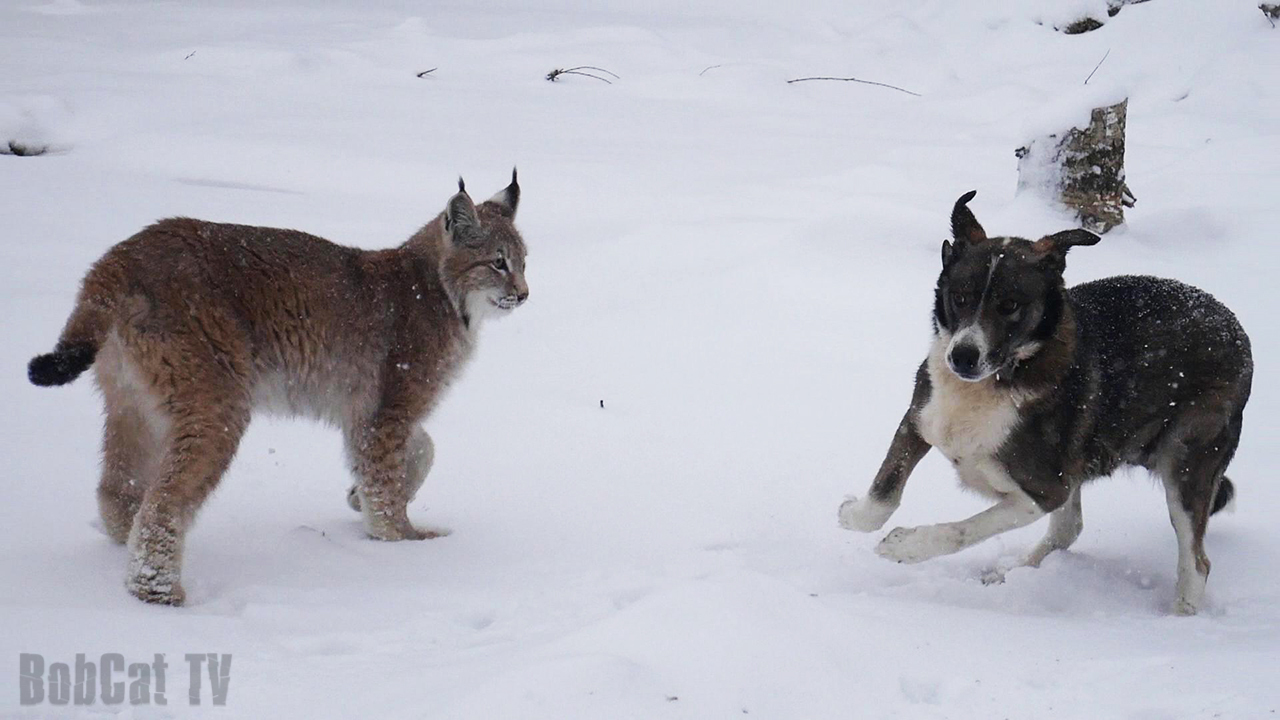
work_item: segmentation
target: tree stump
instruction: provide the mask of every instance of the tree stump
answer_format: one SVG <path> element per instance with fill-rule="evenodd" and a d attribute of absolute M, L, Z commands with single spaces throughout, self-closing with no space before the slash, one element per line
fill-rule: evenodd
<path fill-rule="evenodd" d="M 1117 104 L 1093 109 L 1086 128 L 1072 128 L 1034 140 L 1016 151 L 1019 162 L 1019 192 L 1030 189 L 1044 193 L 1075 211 L 1084 227 L 1095 232 L 1104 233 L 1124 222 L 1124 208 L 1133 206 L 1136 202 L 1125 181 L 1124 161 L 1127 103 L 1127 99 Z"/>

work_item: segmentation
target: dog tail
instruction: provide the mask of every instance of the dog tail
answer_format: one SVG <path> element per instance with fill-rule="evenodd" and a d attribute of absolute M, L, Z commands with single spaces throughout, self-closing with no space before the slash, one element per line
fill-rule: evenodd
<path fill-rule="evenodd" d="M 1220 481 L 1214 498 L 1211 510 L 1211 515 L 1215 514 L 1225 509 L 1229 509 L 1234 504 L 1235 494 L 1233 482 L 1224 476 Z"/>
<path fill-rule="evenodd" d="M 35 356 L 28 365 L 28 378 L 34 384 L 40 386 L 56 386 L 70 383 L 91 366 L 111 327 L 123 284 L 119 275 L 119 266 L 103 259 L 86 276 L 75 306 L 52 352 Z"/>

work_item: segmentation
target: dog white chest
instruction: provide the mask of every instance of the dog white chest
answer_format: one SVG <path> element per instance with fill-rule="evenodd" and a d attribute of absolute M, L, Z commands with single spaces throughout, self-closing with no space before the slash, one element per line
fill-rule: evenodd
<path fill-rule="evenodd" d="M 932 391 L 929 399 L 916 418 L 921 437 L 944 454 L 955 466 L 963 484 L 985 494 L 998 494 L 1010 491 L 1012 482 L 994 455 L 1006 441 L 1020 419 L 1018 404 L 1010 393 L 996 386 L 993 377 L 977 382 L 965 382 L 956 377 L 946 366 L 943 357 L 946 345 L 936 341 L 927 363 Z"/>

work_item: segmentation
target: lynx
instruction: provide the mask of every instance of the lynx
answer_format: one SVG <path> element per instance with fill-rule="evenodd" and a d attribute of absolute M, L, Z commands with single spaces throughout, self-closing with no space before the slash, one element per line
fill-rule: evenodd
<path fill-rule="evenodd" d="M 225 474 L 254 411 L 313 417 L 341 428 L 354 481 L 347 497 L 371 537 L 386 541 L 435 538 L 442 532 L 412 526 L 406 510 L 432 465 L 435 447 L 421 425 L 474 350 L 476 327 L 485 318 L 508 313 L 526 301 L 525 246 L 513 223 L 520 193 L 514 170 L 508 187 L 477 206 L 462 183 L 443 211 L 397 248 L 370 251 L 347 247 L 298 231 L 173 218 L 157 222 L 107 251 L 86 274 L 74 309 L 53 352 L 32 359 L 28 378 L 37 385 L 68 384 L 92 364 L 106 407 L 99 509 L 107 533 L 131 551 L 125 586 L 145 602 L 180 605 L 186 600 L 180 580 L 184 537 L 199 507 Z"/>

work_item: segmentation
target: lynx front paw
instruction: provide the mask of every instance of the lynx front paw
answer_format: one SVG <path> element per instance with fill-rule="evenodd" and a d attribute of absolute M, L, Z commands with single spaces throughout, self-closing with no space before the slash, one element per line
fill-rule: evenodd
<path fill-rule="evenodd" d="M 877 545 L 875 551 L 879 556 L 900 563 L 913 564 L 941 555 L 953 553 L 961 548 L 960 533 L 953 528 L 945 525 L 933 525 L 910 528 L 895 528 Z"/>
<path fill-rule="evenodd" d="M 838 514 L 840 526 L 845 529 L 863 532 L 870 532 L 880 529 L 896 509 L 896 506 L 882 502 L 869 496 L 861 500 L 853 497 L 847 498 L 840 507 Z"/>

